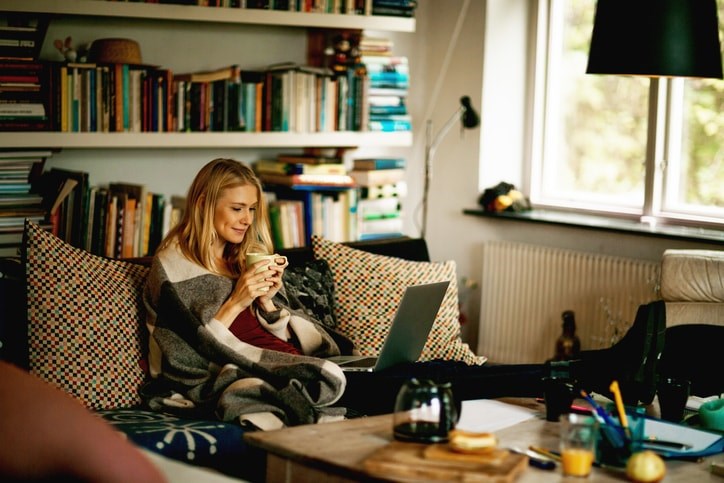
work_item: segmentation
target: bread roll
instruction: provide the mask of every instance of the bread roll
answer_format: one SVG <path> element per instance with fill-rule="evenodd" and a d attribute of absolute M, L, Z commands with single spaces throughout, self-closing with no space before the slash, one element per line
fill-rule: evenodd
<path fill-rule="evenodd" d="M 452 429 L 448 435 L 449 445 L 453 450 L 465 453 L 472 453 L 487 452 L 497 447 L 497 438 L 493 433 L 483 432 L 474 432 L 456 429 Z"/>

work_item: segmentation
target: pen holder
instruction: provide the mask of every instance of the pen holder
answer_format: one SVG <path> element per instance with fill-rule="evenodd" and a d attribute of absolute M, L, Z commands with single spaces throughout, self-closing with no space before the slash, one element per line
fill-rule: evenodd
<path fill-rule="evenodd" d="M 642 449 L 644 434 L 645 419 L 644 408 L 638 408 L 626 407 L 626 413 L 628 424 L 628 431 L 625 431 L 621 425 L 618 417 L 614 411 L 611 418 L 614 424 L 601 424 L 599 427 L 599 437 L 597 445 L 596 457 L 596 461 L 600 464 L 619 467 L 624 467 L 629 457 L 634 453 Z"/>

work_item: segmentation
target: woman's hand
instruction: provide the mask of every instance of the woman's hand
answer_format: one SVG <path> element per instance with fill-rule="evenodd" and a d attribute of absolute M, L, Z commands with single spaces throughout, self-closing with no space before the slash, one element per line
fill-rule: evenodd
<path fill-rule="evenodd" d="M 284 270 L 288 265 L 286 257 L 280 256 L 274 260 L 278 263 L 273 263 L 263 260 L 253 265 L 246 270 L 237 281 L 231 294 L 221 307 L 215 318 L 229 327 L 236 317 L 240 313 L 252 304 L 256 299 L 264 311 L 271 312 L 277 310 L 271 300 L 282 287 L 282 277 Z"/>
<path fill-rule="evenodd" d="M 267 270 L 262 273 L 266 274 L 265 280 L 270 283 L 268 290 L 263 292 L 259 297 L 259 302 L 264 310 L 269 312 L 277 309 L 272 303 L 272 299 L 282 287 L 282 278 L 284 271 L 288 265 L 288 261 L 286 257 L 280 256 L 274 259 L 274 263 L 270 263 Z"/>

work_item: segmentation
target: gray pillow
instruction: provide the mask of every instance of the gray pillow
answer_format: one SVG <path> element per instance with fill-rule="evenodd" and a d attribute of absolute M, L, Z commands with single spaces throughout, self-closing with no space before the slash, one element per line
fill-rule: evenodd
<path fill-rule="evenodd" d="M 328 263 L 323 258 L 306 262 L 299 266 L 294 267 L 290 266 L 284 272 L 283 281 L 292 308 L 301 310 L 331 329 L 335 329 L 338 324 L 334 311 L 334 279 Z"/>

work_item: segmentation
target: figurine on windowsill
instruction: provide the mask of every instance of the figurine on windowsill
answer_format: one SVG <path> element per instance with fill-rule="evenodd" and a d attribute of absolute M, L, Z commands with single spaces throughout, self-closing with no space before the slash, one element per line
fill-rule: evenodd
<path fill-rule="evenodd" d="M 527 211 L 531 209 L 530 201 L 511 183 L 501 182 L 494 186 L 486 189 L 479 197 L 478 204 L 487 212 L 516 212 Z"/>
<path fill-rule="evenodd" d="M 561 361 L 577 359 L 580 354 L 580 340 L 576 334 L 575 314 L 572 310 L 567 310 L 562 313 L 562 326 L 563 332 L 556 342 L 554 361 Z"/>

